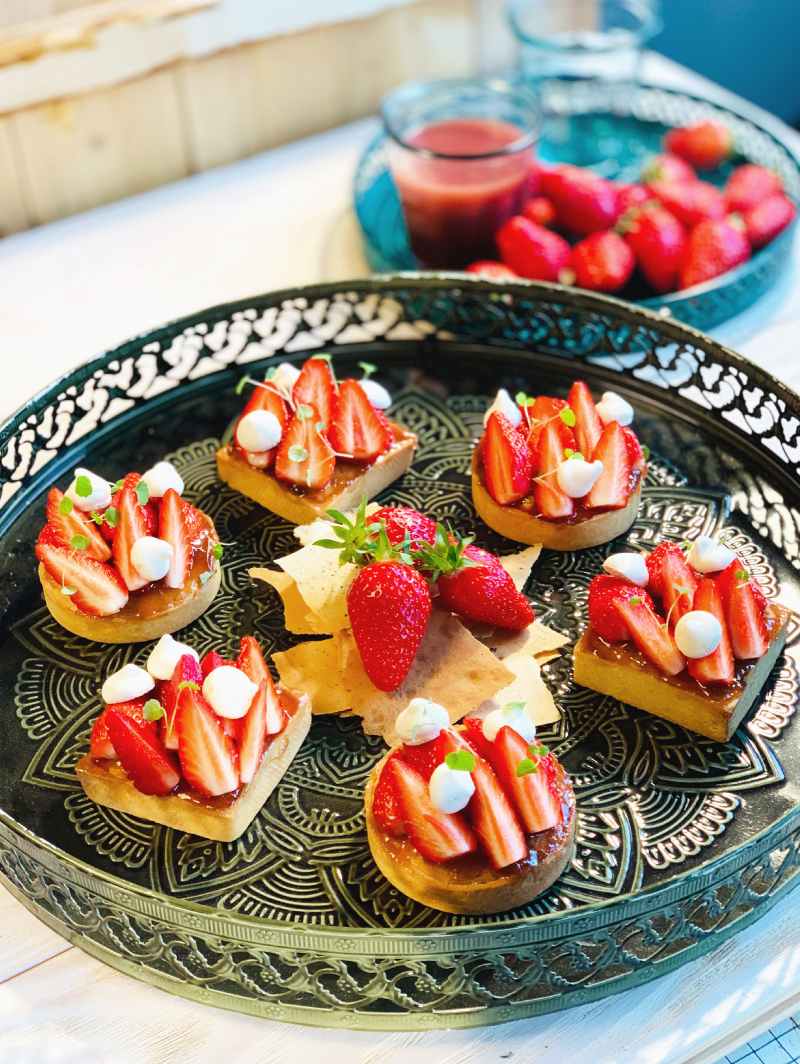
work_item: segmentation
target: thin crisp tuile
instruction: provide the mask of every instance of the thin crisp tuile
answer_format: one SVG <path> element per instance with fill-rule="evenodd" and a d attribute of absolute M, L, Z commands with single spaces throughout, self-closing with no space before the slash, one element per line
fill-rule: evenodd
<path fill-rule="evenodd" d="M 502 661 L 511 654 L 522 653 L 537 657 L 544 654 L 552 653 L 569 642 L 569 638 L 547 627 L 537 621 L 522 631 L 496 628 L 489 637 L 480 639 Z"/>
<path fill-rule="evenodd" d="M 542 679 L 538 661 L 525 651 L 510 654 L 503 659 L 503 663 L 513 672 L 514 678 L 508 685 L 483 702 L 471 716 L 484 718 L 493 710 L 502 708 L 510 702 L 525 702 L 525 712 L 537 727 L 559 721 L 561 715 L 548 688 Z"/>
<path fill-rule="evenodd" d="M 252 568 L 247 571 L 251 577 L 265 582 L 277 590 L 283 602 L 284 608 L 286 630 L 294 634 L 329 634 L 323 621 L 308 606 L 300 594 L 296 581 L 285 572 L 260 568 Z"/>
<path fill-rule="evenodd" d="M 349 709 L 350 697 L 338 681 L 338 648 L 333 638 L 302 643 L 284 652 L 274 653 L 273 660 L 281 678 L 281 684 L 286 687 L 291 686 L 308 694 L 312 704 L 312 712 L 316 715 L 342 713 Z"/>
<path fill-rule="evenodd" d="M 541 543 L 529 547 L 517 553 L 500 558 L 501 565 L 511 576 L 517 590 L 522 592 L 534 564 L 538 558 L 542 548 Z"/>

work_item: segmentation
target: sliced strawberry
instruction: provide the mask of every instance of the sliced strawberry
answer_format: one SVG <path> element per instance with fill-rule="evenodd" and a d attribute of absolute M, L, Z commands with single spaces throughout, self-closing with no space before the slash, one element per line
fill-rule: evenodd
<path fill-rule="evenodd" d="M 219 719 L 199 691 L 186 687 L 179 693 L 175 719 L 175 728 L 178 738 L 178 750 L 183 774 L 188 783 L 207 798 L 235 791 L 239 787 L 238 753 L 232 740 L 225 732 Z"/>
<path fill-rule="evenodd" d="M 508 505 L 524 497 L 530 491 L 533 459 L 524 437 L 503 414 L 493 411 L 488 420 L 482 446 L 482 456 L 486 477 L 487 487 L 494 501 L 501 505 Z"/>
<path fill-rule="evenodd" d="M 76 588 L 70 597 L 75 606 L 83 612 L 95 616 L 109 616 L 119 612 L 128 602 L 128 590 L 120 575 L 112 566 L 63 547 L 51 545 L 40 538 L 36 546 L 37 557 L 51 577 L 64 588 Z"/>
<path fill-rule="evenodd" d="M 172 588 L 183 588 L 192 568 L 192 544 L 186 519 L 185 509 L 180 496 L 173 488 L 169 488 L 161 499 L 159 516 L 160 538 L 172 546 L 173 554 L 169 569 L 164 579 L 165 586 Z"/>
<path fill-rule="evenodd" d="M 102 562 L 107 561 L 111 556 L 111 550 L 96 524 L 85 516 L 81 511 L 74 507 L 66 514 L 61 514 L 60 507 L 65 495 L 56 488 L 52 488 L 48 496 L 46 511 L 48 523 L 53 531 L 54 542 L 66 548 L 75 549 L 73 542 L 75 536 L 81 536 L 88 540 L 88 545 L 79 552 Z"/>
<path fill-rule="evenodd" d="M 402 744 L 403 760 L 418 772 L 428 782 L 436 767 L 444 761 L 444 753 L 442 732 L 437 737 L 427 742 L 416 745 Z"/>
<path fill-rule="evenodd" d="M 521 762 L 529 758 L 528 745 L 518 732 L 506 725 L 499 730 L 493 744 L 493 755 L 491 763 L 504 790 L 514 806 L 525 832 L 532 834 L 547 830 L 562 822 L 561 802 L 554 786 L 554 762 L 551 754 L 538 759 L 537 772 L 518 776 L 517 769 Z"/>
<path fill-rule="evenodd" d="M 725 614 L 733 654 L 736 659 L 757 659 L 765 654 L 769 644 L 768 632 L 747 572 L 739 559 L 735 559 L 717 578 Z"/>
<path fill-rule="evenodd" d="M 180 692 L 180 684 L 185 683 L 192 683 L 201 689 L 204 677 L 197 661 L 192 655 L 186 654 L 181 657 L 175 667 L 171 679 L 164 684 L 161 694 L 161 703 L 165 711 L 165 716 L 162 726 L 161 738 L 167 748 L 178 750 L 178 738 L 174 723 L 174 716 Z"/>
<path fill-rule="evenodd" d="M 475 767 L 471 773 L 476 789 L 467 806 L 467 814 L 482 846 L 494 868 L 500 869 L 526 858 L 529 851 L 521 825 L 497 777 L 489 764 L 465 738 L 454 731 L 450 730 L 442 733 L 445 754 L 465 748 L 473 753 L 476 759 Z"/>
<path fill-rule="evenodd" d="M 158 516 L 155 502 L 149 501 L 145 505 L 140 504 L 147 529 L 146 535 L 154 537 L 158 535 Z M 119 504 L 120 492 L 126 488 L 135 488 L 142 479 L 140 473 L 130 472 L 124 479 L 122 487 L 112 495 L 111 507 L 119 511 Z M 101 534 L 107 541 L 113 543 L 118 525 L 110 526 L 105 519 L 100 527 Z"/>
<path fill-rule="evenodd" d="M 564 448 L 578 449 L 573 431 L 559 415 L 568 405 L 566 400 L 545 396 L 538 396 L 530 407 L 523 409 L 523 428 L 529 418 L 531 423 L 529 434 L 529 446 L 538 457 L 540 436 L 546 425 L 551 424 L 555 427 Z"/>
<path fill-rule="evenodd" d="M 759 583 L 751 576 L 749 581 L 758 607 L 762 613 L 766 610 L 767 604 L 767 600 Z"/>
<path fill-rule="evenodd" d="M 356 461 L 371 462 L 392 447 L 393 437 L 385 422 L 381 421 L 359 382 L 348 378 L 340 383 L 329 434 L 331 446 L 339 453 L 350 456 Z"/>
<path fill-rule="evenodd" d="M 235 663 L 237 668 L 244 672 L 253 683 L 257 685 L 269 675 L 269 671 L 258 642 L 253 636 L 244 636 L 240 643 L 240 652 Z"/>
<path fill-rule="evenodd" d="M 678 620 L 693 609 L 694 598 L 698 583 L 696 576 L 687 563 L 682 553 L 669 552 L 664 555 L 661 570 L 663 583 L 662 600 L 663 608 L 669 619 L 670 624 L 674 627 Z"/>
<path fill-rule="evenodd" d="M 218 652 L 212 650 L 207 653 L 200 662 L 200 668 L 203 680 L 216 669 L 224 665 L 230 664 L 220 656 Z"/>
<path fill-rule="evenodd" d="M 483 758 L 491 764 L 493 745 L 490 741 L 486 739 L 483 733 L 483 720 L 478 717 L 471 717 L 463 719 L 462 723 L 464 727 L 464 735 L 473 748 L 474 747 Z"/>
<path fill-rule="evenodd" d="M 320 490 L 330 482 L 335 468 L 336 458 L 323 427 L 323 423 L 316 409 L 309 404 L 304 403 L 299 405 L 279 445 L 275 463 L 275 474 L 279 479 L 313 490 Z"/>
<path fill-rule="evenodd" d="M 627 447 L 632 472 L 645 473 L 647 464 L 642 447 L 634 431 L 630 427 L 624 426 L 623 431 Z"/>
<path fill-rule="evenodd" d="M 406 833 L 417 850 L 429 860 L 440 863 L 475 851 L 477 844 L 475 836 L 466 819 L 461 813 L 449 814 L 441 812 L 432 803 L 426 781 L 417 771 L 398 758 L 387 761 L 382 773 L 396 796 L 397 808 Z"/>
<path fill-rule="evenodd" d="M 268 681 L 264 678 L 259 684 L 258 689 L 245 716 L 234 723 L 238 725 L 236 738 L 239 755 L 239 773 L 242 784 L 251 783 L 261 763 L 267 741 L 266 718 Z"/>
<path fill-rule="evenodd" d="M 571 517 L 575 511 L 575 502 L 559 488 L 555 472 L 565 459 L 564 449 L 557 425 L 561 418 L 556 418 L 547 423 L 540 435 L 538 443 L 540 471 L 538 476 L 547 478 L 535 482 L 534 497 L 537 508 L 543 517 L 550 519 L 561 519 Z"/>
<path fill-rule="evenodd" d="M 256 410 L 263 410 L 273 414 L 279 421 L 283 434 L 289 421 L 289 412 L 286 402 L 274 385 L 267 382 L 256 387 L 242 413 L 242 417 Z M 249 464 L 257 468 L 268 468 L 274 461 L 277 452 L 277 448 L 259 452 L 249 452 L 242 448 L 235 437 L 236 447 Z"/>
<path fill-rule="evenodd" d="M 189 541 L 193 543 L 203 531 L 204 525 L 204 521 L 201 512 L 192 506 L 186 500 L 181 499 L 184 523 Z"/>
<path fill-rule="evenodd" d="M 295 407 L 304 404 L 313 406 L 316 412 L 315 421 L 322 420 L 325 432 L 329 429 L 332 422 L 336 393 L 335 382 L 327 359 L 315 356 L 306 361 L 294 386 L 292 396 Z"/>
<path fill-rule="evenodd" d="M 127 485 L 119 492 L 117 506 L 119 514 L 119 521 L 113 541 L 113 555 L 114 563 L 127 588 L 132 591 L 146 586 L 150 581 L 139 574 L 132 564 L 130 557 L 132 547 L 137 540 L 149 534 L 146 518 L 138 501 L 133 487 Z"/>
<path fill-rule="evenodd" d="M 648 593 L 640 588 L 609 574 L 601 573 L 594 577 L 589 587 L 588 604 L 588 612 L 590 624 L 600 637 L 608 643 L 615 644 L 624 642 L 631 638 L 631 634 L 622 618 L 614 607 L 614 601 L 619 598 L 626 601 L 634 597 L 642 597 L 649 608 L 654 611 L 653 602 Z"/>
<path fill-rule="evenodd" d="M 603 426 L 590 391 L 584 381 L 576 381 L 570 391 L 568 404 L 575 416 L 576 420 L 574 431 L 579 450 L 589 462 L 594 452 L 603 430 Z"/>
<path fill-rule="evenodd" d="M 585 506 L 590 509 L 598 508 L 621 509 L 627 505 L 630 495 L 630 483 L 631 465 L 627 443 L 623 428 L 617 421 L 612 421 L 604 428 L 591 460 L 601 460 L 603 464 L 603 471 L 585 499 Z"/>
<path fill-rule="evenodd" d="M 665 590 L 665 585 L 663 575 L 663 567 L 666 556 L 673 555 L 683 558 L 683 552 L 673 541 L 665 541 L 660 544 L 647 556 L 646 561 L 649 576 L 648 589 L 656 596 L 663 597 Z"/>
<path fill-rule="evenodd" d="M 694 609 L 711 613 L 720 622 L 722 633 L 720 644 L 714 652 L 702 658 L 688 660 L 688 669 L 693 678 L 703 685 L 714 684 L 731 684 L 734 678 L 734 661 L 721 594 L 714 579 L 708 576 L 700 582 L 694 597 Z"/>
<path fill-rule="evenodd" d="M 405 830 L 402 818 L 399 811 L 399 805 L 393 785 L 391 774 L 385 771 L 385 764 L 375 788 L 373 796 L 372 812 L 379 826 L 389 834 L 395 837 L 401 837 L 405 835 Z M 392 752 L 389 756 L 386 764 L 402 757 L 400 749 Z"/>
<path fill-rule="evenodd" d="M 158 725 L 156 721 L 150 722 L 143 719 L 143 708 L 145 704 L 152 695 L 125 702 L 112 704 L 106 707 L 97 719 L 93 728 L 90 741 L 90 753 L 92 757 L 99 759 L 116 759 L 117 756 L 110 738 L 108 727 L 109 717 L 109 710 L 128 715 L 151 732 L 157 735 Z"/>
<path fill-rule="evenodd" d="M 686 667 L 686 662 L 676 645 L 672 634 L 663 621 L 644 600 L 642 596 L 642 601 L 636 604 L 621 598 L 616 598 L 613 604 L 627 627 L 635 644 L 640 652 L 663 673 L 669 676 L 676 675 Z"/>
<path fill-rule="evenodd" d="M 132 716 L 109 706 L 107 721 L 109 736 L 120 764 L 130 778 L 136 789 L 145 794 L 163 796 L 172 793 L 180 781 L 181 775 L 175 758 L 162 744 L 155 734 L 146 726 L 146 722 L 139 722 Z"/>

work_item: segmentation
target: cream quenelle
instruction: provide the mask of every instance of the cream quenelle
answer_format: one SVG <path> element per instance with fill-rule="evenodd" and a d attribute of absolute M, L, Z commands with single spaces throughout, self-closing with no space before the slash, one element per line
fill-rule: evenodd
<path fill-rule="evenodd" d="M 146 667 L 151 676 L 159 680 L 168 680 L 172 677 L 175 667 L 182 656 L 189 655 L 199 662 L 199 656 L 196 650 L 176 640 L 169 634 L 165 634 L 160 639 L 148 657 Z"/>
<path fill-rule="evenodd" d="M 484 415 L 484 425 L 486 425 L 491 414 L 496 412 L 505 416 L 511 423 L 515 427 L 521 423 L 522 418 L 522 414 L 518 406 L 511 397 L 506 389 L 500 387 L 492 404 L 486 411 Z"/>
<path fill-rule="evenodd" d="M 604 426 L 616 421 L 624 428 L 632 424 L 634 417 L 634 409 L 622 396 L 612 391 L 603 392 L 600 402 L 596 404 L 597 412 Z"/>

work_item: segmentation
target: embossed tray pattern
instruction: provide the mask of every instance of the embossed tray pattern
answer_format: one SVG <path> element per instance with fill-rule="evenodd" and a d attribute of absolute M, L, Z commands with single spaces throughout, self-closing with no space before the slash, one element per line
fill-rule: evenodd
<path fill-rule="evenodd" d="M 42 606 L 31 550 L 43 518 L 44 491 L 82 460 L 114 477 L 169 454 L 186 480 L 188 497 L 212 515 L 226 547 L 222 591 L 207 614 L 182 634 L 201 653 L 214 647 L 229 655 L 245 632 L 253 632 L 269 652 L 291 645 L 274 591 L 249 579 L 246 570 L 296 547 L 289 525 L 218 483 L 213 454 L 241 403 L 233 393 L 244 364 L 255 375 L 273 360 L 330 348 L 342 375 L 367 356 L 394 389 L 396 416 L 421 436 L 414 469 L 381 497 L 435 512 L 503 554 L 516 548 L 475 521 L 468 485 L 469 458 L 489 395 L 497 385 L 563 392 L 577 375 L 627 394 L 637 406 L 637 429 L 654 454 L 639 518 L 625 539 L 632 547 L 726 530 L 765 590 L 794 608 L 798 597 L 800 400 L 755 367 L 696 332 L 619 302 L 545 286 L 508 286 L 403 277 L 283 292 L 212 310 L 138 338 L 80 368 L 33 401 L 0 430 L 0 607 L 5 621 L 0 666 L 4 779 L 0 785 L 0 867 L 13 892 L 46 922 L 107 963 L 174 993 L 245 1012 L 309 1023 L 387 1029 L 487 1024 L 561 1008 L 623 989 L 687 961 L 754 919 L 795 882 L 800 814 L 788 783 L 800 770 L 800 750 L 792 720 L 797 698 L 796 625 L 756 712 L 728 744 L 717 744 L 573 685 L 568 651 L 544 668 L 565 717 L 545 735 L 575 779 L 580 833 L 572 865 L 551 890 L 524 909 L 485 918 L 450 917 L 410 902 L 382 879 L 370 857 L 362 817 L 363 781 L 385 748 L 352 717 L 318 719 L 294 763 L 249 830 L 233 844 L 211 843 L 96 806 L 86 799 L 73 774 L 99 708 L 99 678 L 129 660 L 143 661 L 149 646 L 109 647 L 72 637 L 59 628 Z M 542 553 L 526 589 L 541 619 L 574 638 L 585 623 L 587 583 L 619 542 L 575 554 Z"/>

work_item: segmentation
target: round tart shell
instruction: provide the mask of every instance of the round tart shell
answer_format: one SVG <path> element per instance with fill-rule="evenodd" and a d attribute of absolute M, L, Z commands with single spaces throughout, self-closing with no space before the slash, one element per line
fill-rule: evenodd
<path fill-rule="evenodd" d="M 370 848 L 378 868 L 391 883 L 410 898 L 432 908 L 453 914 L 468 915 L 492 914 L 523 906 L 548 889 L 568 866 L 573 853 L 576 824 L 576 809 L 574 793 L 569 778 L 559 764 L 563 794 L 564 818 L 559 826 L 528 837 L 529 859 L 498 871 L 492 868 L 487 857 L 479 852 L 447 862 L 435 863 L 421 855 L 406 837 L 397 838 L 384 831 L 377 822 L 372 811 L 375 788 L 391 750 L 373 769 L 368 780 L 365 795 L 366 826 Z"/>
<path fill-rule="evenodd" d="M 472 454 L 472 496 L 477 514 L 488 526 L 511 540 L 532 545 L 539 544 L 551 549 L 564 551 L 581 549 L 609 542 L 629 529 L 637 518 L 644 474 L 639 476 L 626 506 L 617 510 L 608 510 L 570 522 L 548 519 L 527 513 L 513 506 L 502 506 L 493 499 L 486 486 L 480 444 Z"/>

